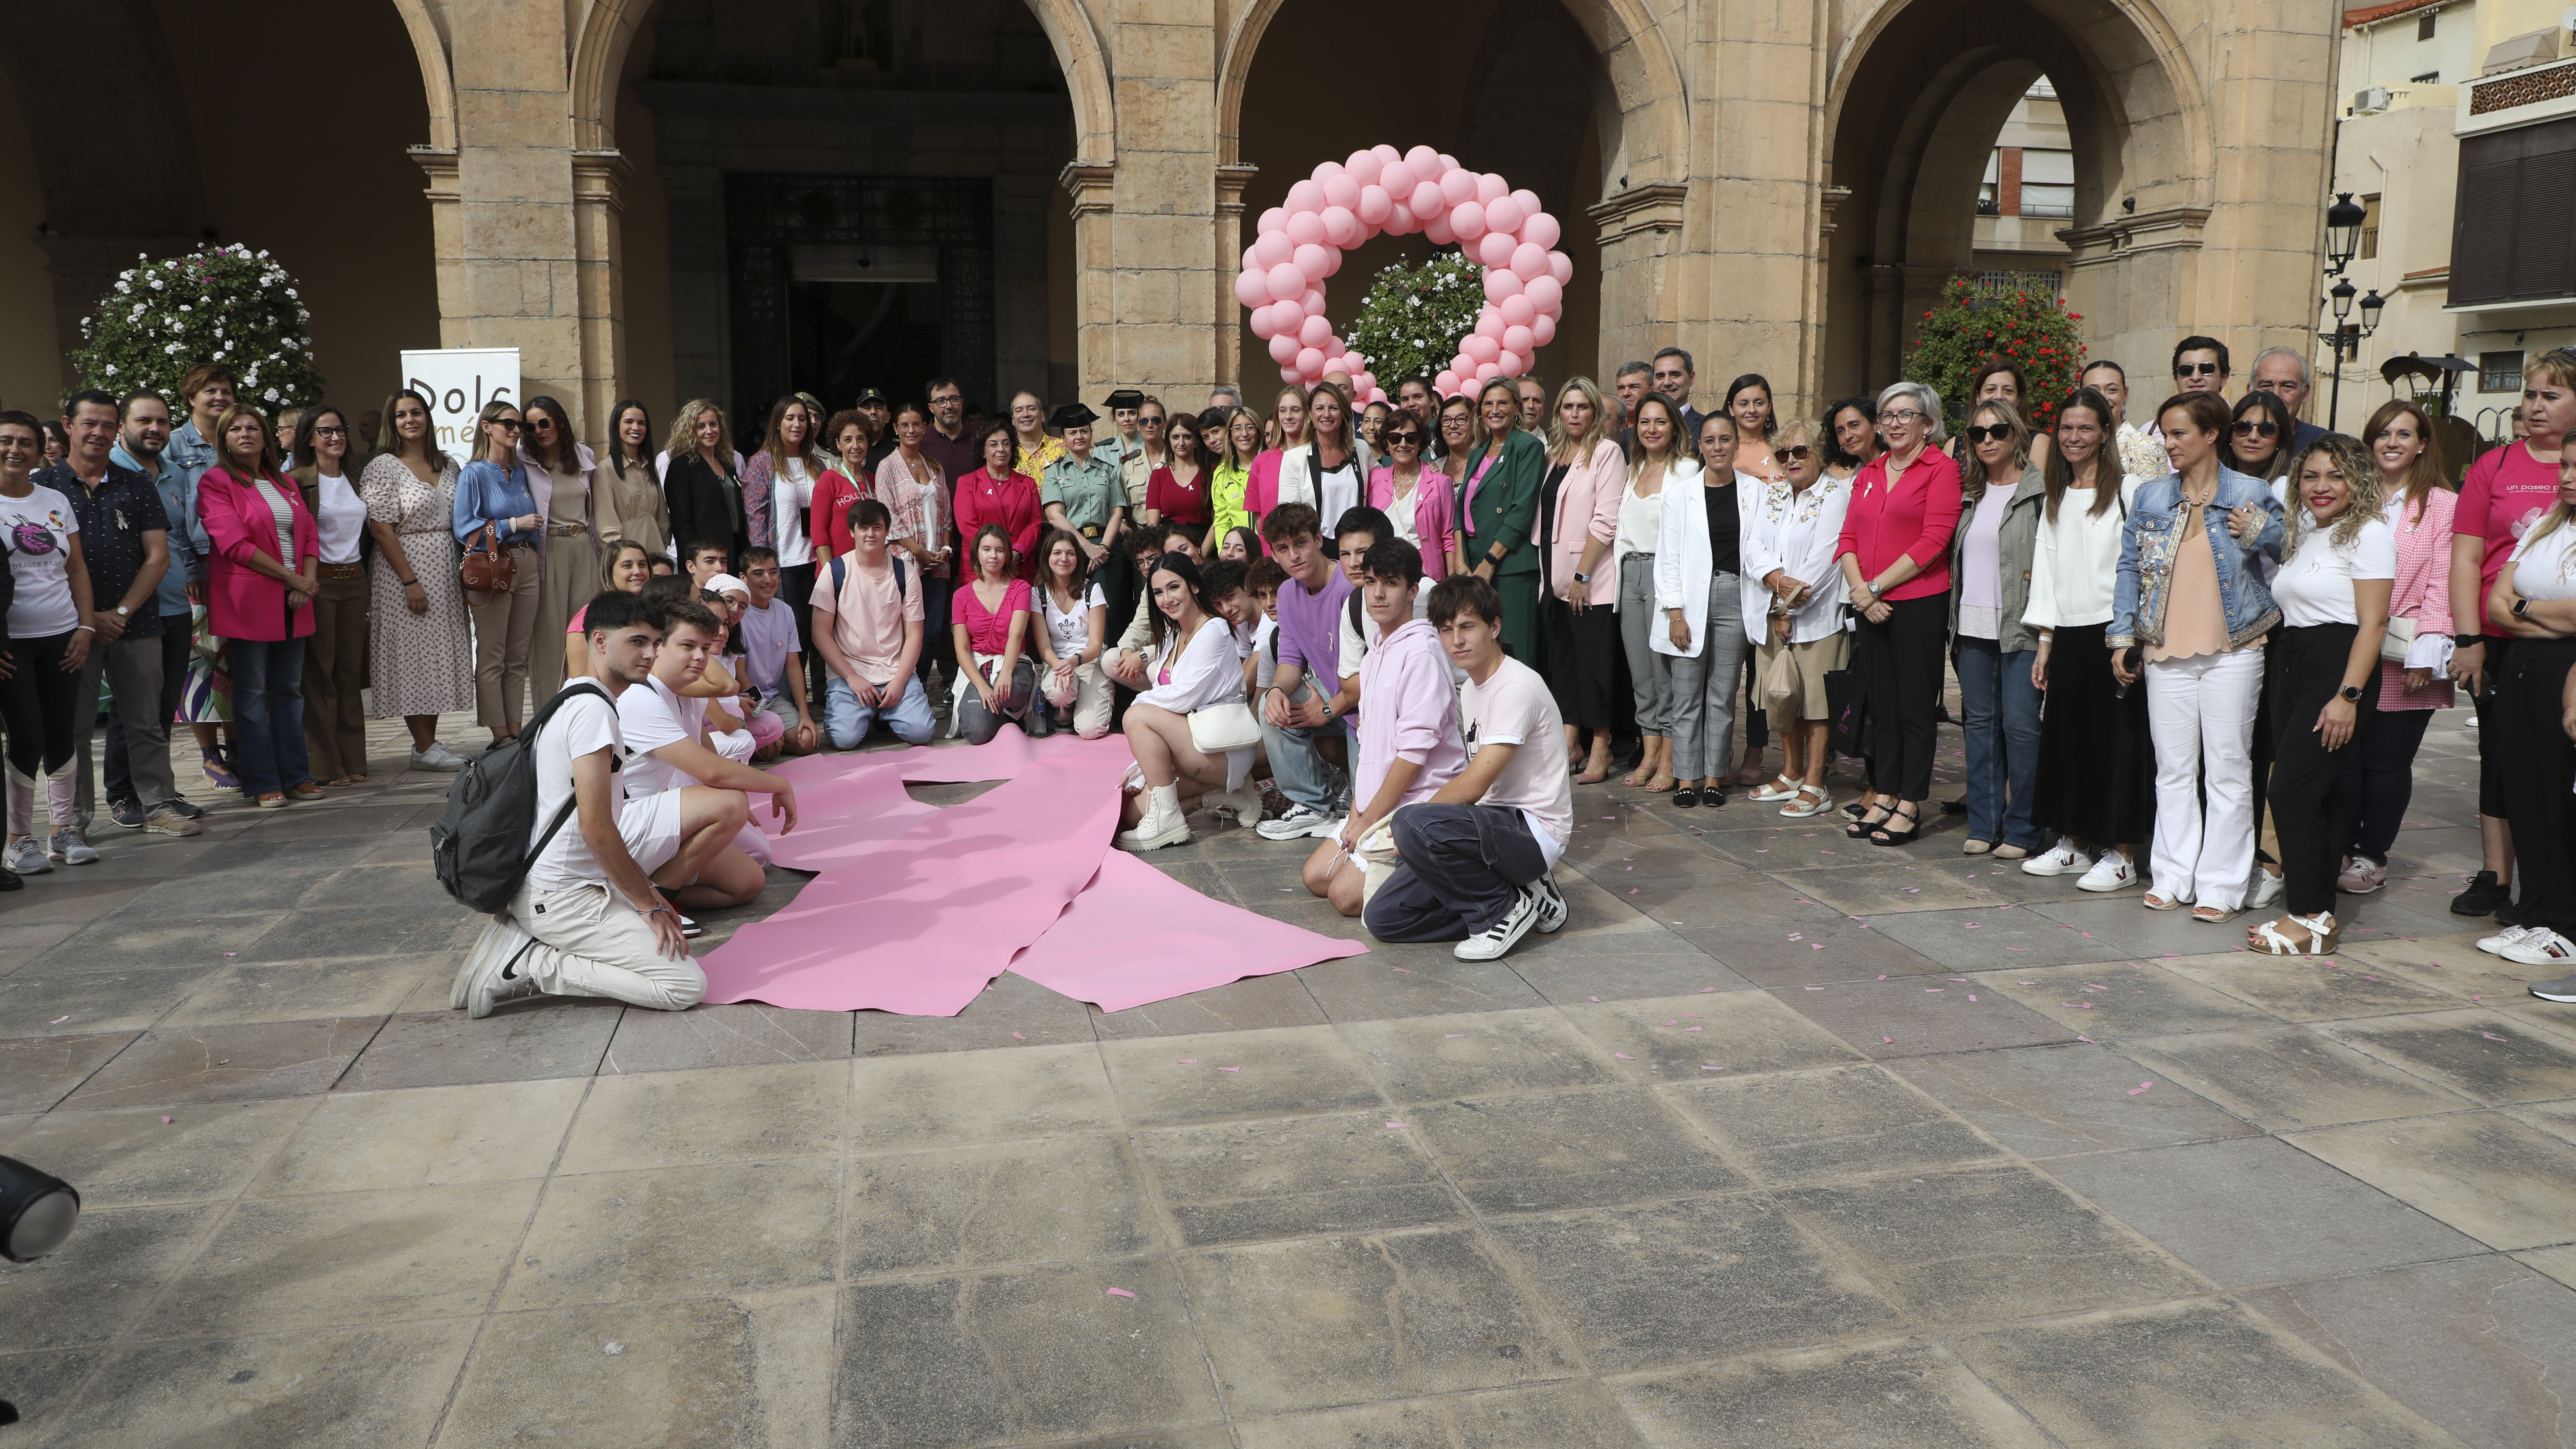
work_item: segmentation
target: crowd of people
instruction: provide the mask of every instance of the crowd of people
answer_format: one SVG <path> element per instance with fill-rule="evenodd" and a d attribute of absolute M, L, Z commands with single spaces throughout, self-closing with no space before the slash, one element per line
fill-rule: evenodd
<path fill-rule="evenodd" d="M 1202 809 L 1311 850 L 1306 885 L 1384 940 L 1456 940 L 1462 959 L 1492 959 L 1566 919 L 1551 869 L 1568 842 L 1572 786 L 1614 779 L 1684 810 L 1744 800 L 1794 820 L 1827 814 L 1832 757 L 1857 758 L 1866 787 L 1837 808 L 1852 840 L 1910 848 L 1934 805 L 1966 815 L 1961 848 L 2215 925 L 2249 910 L 2247 950 L 2305 956 L 2336 950 L 2355 898 L 2382 890 L 2427 722 L 2463 686 L 2479 704 L 2485 865 L 2452 909 L 2501 922 L 2479 947 L 2530 966 L 2576 958 L 2576 854 L 2566 840 L 2576 768 L 2576 530 L 2576 353 L 2533 362 L 2514 437 L 2451 480 L 2424 409 L 2392 400 L 2353 438 L 2305 423 L 2306 361 L 2273 348 L 2235 402 L 2227 347 L 2195 335 L 2174 346 L 2169 397 L 2133 420 L 2127 371 L 2095 359 L 2064 398 L 2034 399 L 2011 360 L 1985 365 L 1959 400 L 1910 381 L 1783 419 L 1766 378 L 1738 376 L 1703 410 L 1682 348 L 1619 367 L 1611 386 L 1502 377 L 1449 397 L 1418 377 L 1365 404 L 1340 377 L 1282 389 L 1262 412 L 1225 387 L 1190 412 L 1134 389 L 1054 407 L 1029 392 L 981 422 L 950 378 L 900 402 L 869 389 L 839 412 L 792 393 L 739 433 L 719 403 L 690 401 L 660 437 L 643 403 L 619 403 L 595 452 L 554 398 L 485 407 L 463 466 L 436 447 L 428 400 L 404 390 L 358 420 L 327 403 L 270 418 L 214 363 L 190 372 L 178 397 L 75 393 L 58 423 L 0 413 L 0 514 L 10 541 L 5 887 L 89 860 L 91 701 L 109 694 L 103 786 L 115 824 L 189 835 L 203 812 L 176 791 L 169 731 L 190 727 L 208 779 L 267 809 L 366 781 L 365 717 L 405 719 L 413 770 L 462 769 L 437 720 L 468 708 L 496 747 L 533 728 L 544 789 L 529 881 L 458 977 L 461 1007 L 554 990 L 672 1008 L 695 1001 L 684 911 L 755 896 L 768 853 L 749 795 L 792 827 L 795 792 L 766 761 L 869 741 L 1121 732 L 1135 755 L 1117 845 L 1145 852 L 1185 841 Z M 1966 752 L 1963 798 L 1932 800 L 1936 732 L 1955 676 Z M 2540 772 L 2541 789 L 2505 789 L 2505 758 Z M 2576 976 L 2534 992 L 2576 1000 Z"/>

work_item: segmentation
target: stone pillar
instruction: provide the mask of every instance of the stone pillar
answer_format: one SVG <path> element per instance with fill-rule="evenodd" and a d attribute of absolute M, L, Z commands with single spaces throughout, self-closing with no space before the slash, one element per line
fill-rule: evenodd
<path fill-rule="evenodd" d="M 1661 183 L 1620 189 L 1585 211 L 1599 230 L 1600 284 L 1600 357 L 1605 370 L 1632 358 L 1647 358 L 1663 346 L 1677 344 L 1678 317 L 1675 267 L 1684 250 L 1684 215 L 1690 188 L 1679 183 Z"/>
<path fill-rule="evenodd" d="M 1215 262 L 1215 382 L 1242 388 L 1241 349 L 1236 343 L 1240 301 L 1231 290 L 1244 249 L 1242 193 L 1257 174 L 1258 167 L 1237 163 L 1217 166 L 1216 232 L 1213 247 Z"/>

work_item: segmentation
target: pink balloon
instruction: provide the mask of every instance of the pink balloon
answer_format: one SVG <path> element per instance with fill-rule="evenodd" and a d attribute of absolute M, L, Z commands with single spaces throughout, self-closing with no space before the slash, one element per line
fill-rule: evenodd
<path fill-rule="evenodd" d="M 1506 353 L 1527 357 L 1534 349 L 1534 337 L 1531 327 L 1518 324 L 1507 329 L 1503 341 L 1503 347 Z"/>
<path fill-rule="evenodd" d="M 1327 205 L 1350 209 L 1355 208 L 1359 199 L 1360 184 L 1346 173 L 1337 173 L 1322 183 Z"/>
<path fill-rule="evenodd" d="M 1542 314 L 1534 319 L 1532 326 L 1533 339 L 1537 346 L 1544 347 L 1552 343 L 1556 335 L 1557 325 L 1553 317 Z"/>
<path fill-rule="evenodd" d="M 1547 275 L 1548 270 L 1546 249 L 1528 241 L 1523 241 L 1512 249 L 1508 262 L 1504 264 L 1526 280 Z"/>
<path fill-rule="evenodd" d="M 1242 253 L 1241 266 L 1243 270 L 1266 270 L 1266 265 L 1258 261 L 1255 246 L 1247 246 Z"/>
<path fill-rule="evenodd" d="M 1272 315 L 1266 305 L 1250 310 L 1248 321 L 1249 329 L 1255 337 L 1267 341 L 1278 335 L 1278 330 L 1273 323 Z"/>
<path fill-rule="evenodd" d="M 1296 365 L 1300 380 L 1310 384 L 1321 379 L 1324 369 L 1324 360 L 1319 350 L 1308 348 L 1298 352 Z"/>
<path fill-rule="evenodd" d="M 1527 326 L 1537 312 L 1532 300 L 1527 294 L 1528 283 L 1524 283 L 1524 295 L 1505 298 L 1497 309 L 1499 317 L 1506 327 Z M 1517 347 L 1513 350 L 1525 351 L 1528 349 Z"/>
<path fill-rule="evenodd" d="M 1345 253 L 1341 249 L 1328 247 L 1326 251 L 1327 257 L 1324 275 L 1327 278 L 1336 275 L 1341 268 Z"/>
<path fill-rule="evenodd" d="M 1489 268 L 1507 268 L 1515 245 L 1512 238 L 1507 232 L 1487 231 L 1469 250 L 1479 262 Z"/>
<path fill-rule="evenodd" d="M 1504 299 L 1522 293 L 1522 284 L 1515 274 L 1506 271 L 1488 272 L 1484 278 L 1484 291 L 1489 301 L 1499 305 Z"/>
<path fill-rule="evenodd" d="M 1291 186 L 1286 194 L 1285 208 L 1291 213 L 1319 211 L 1324 202 L 1322 187 L 1310 180 L 1301 180 Z"/>
<path fill-rule="evenodd" d="M 1282 229 L 1291 213 L 1286 207 L 1273 206 L 1261 213 L 1255 227 L 1256 235 Z"/>
<path fill-rule="evenodd" d="M 1537 212 L 1526 218 L 1518 233 L 1524 242 L 1535 244 L 1544 251 L 1555 247 L 1562 238 L 1561 226 L 1555 217 L 1545 212 Z"/>
<path fill-rule="evenodd" d="M 1422 228 L 1422 235 L 1435 246 L 1445 246 L 1456 241 L 1457 237 L 1452 227 L 1448 214 L 1444 211 L 1429 218 Z"/>
<path fill-rule="evenodd" d="M 1527 216 L 1526 212 L 1512 196 L 1507 195 L 1486 203 L 1486 213 L 1488 225 L 1493 231 L 1504 233 L 1515 233 Z"/>
<path fill-rule="evenodd" d="M 1461 169 L 1461 163 L 1453 156 L 1448 153 L 1443 152 L 1438 154 L 1438 161 L 1443 172 Z"/>
<path fill-rule="evenodd" d="M 1489 362 L 1498 356 L 1502 349 L 1498 340 L 1479 333 L 1471 333 L 1461 343 L 1462 352 L 1479 363 Z"/>
<path fill-rule="evenodd" d="M 1366 231 L 1359 218 L 1351 208 L 1340 205 L 1327 207 L 1322 215 L 1327 241 L 1333 246 L 1346 249 L 1359 245 L 1366 238 Z"/>
<path fill-rule="evenodd" d="M 1297 298 L 1295 303 L 1300 316 L 1324 313 L 1326 305 L 1325 296 L 1321 290 L 1310 287 Z"/>
<path fill-rule="evenodd" d="M 1293 385 L 1298 383 L 1302 380 L 1297 369 L 1293 363 L 1280 366 L 1279 375 L 1283 383 Z"/>
<path fill-rule="evenodd" d="M 1473 334 L 1486 336 L 1499 342 L 1507 325 L 1498 308 L 1489 306 L 1481 309 L 1476 322 L 1471 330 Z"/>
<path fill-rule="evenodd" d="M 1503 370 L 1498 361 L 1487 361 L 1479 364 L 1475 372 L 1475 381 L 1480 384 L 1490 381 L 1503 375 Z"/>
<path fill-rule="evenodd" d="M 1570 282 L 1573 274 L 1573 265 L 1570 259 L 1561 252 L 1552 251 L 1548 258 L 1548 273 L 1561 286 Z"/>
<path fill-rule="evenodd" d="M 1403 161 L 1415 174 L 1417 178 L 1436 178 L 1450 168 L 1443 163 L 1438 153 L 1426 145 L 1417 145 L 1410 148 L 1403 157 Z"/>
<path fill-rule="evenodd" d="M 1255 263 L 1265 269 L 1273 268 L 1290 260 L 1293 255 L 1295 244 L 1284 231 L 1264 232 L 1256 241 L 1251 250 Z"/>
<path fill-rule="evenodd" d="M 1561 309 L 1563 293 L 1562 287 L 1553 276 L 1542 275 L 1523 282 L 1521 299 L 1538 312 L 1551 313 Z"/>
<path fill-rule="evenodd" d="M 1524 215 L 1537 214 L 1542 208 L 1541 201 L 1535 192 L 1525 188 L 1518 188 L 1509 193 L 1511 198 L 1521 203 Z"/>
<path fill-rule="evenodd" d="M 1487 228 L 1481 204 L 1471 200 L 1451 206 L 1447 216 L 1453 233 L 1462 241 L 1473 241 L 1485 234 Z"/>
<path fill-rule="evenodd" d="M 1383 163 L 1391 164 L 1401 159 L 1402 153 L 1390 144 L 1382 143 L 1372 148 L 1372 154 L 1379 156 Z"/>
<path fill-rule="evenodd" d="M 1384 234 L 1399 236 L 1407 235 L 1419 229 L 1421 224 L 1407 205 L 1398 203 L 1391 206 L 1387 217 L 1382 226 Z"/>
<path fill-rule="evenodd" d="M 1292 261 L 1273 266 L 1268 273 L 1269 291 L 1274 300 L 1286 300 L 1297 297 L 1310 286 L 1304 271 Z"/>
<path fill-rule="evenodd" d="M 1377 390 L 1375 377 L 1364 369 L 1353 375 L 1354 387 L 1364 394 L 1374 394 Z"/>
<path fill-rule="evenodd" d="M 1377 183 L 1395 197 L 1409 197 L 1420 180 L 1411 166 L 1401 160 L 1389 161 L 1377 177 Z"/>
<path fill-rule="evenodd" d="M 1459 384 L 1458 376 L 1454 371 L 1443 370 L 1434 377 L 1434 387 L 1437 393 L 1445 396 L 1455 391 Z"/>
<path fill-rule="evenodd" d="M 1345 172 L 1357 183 L 1363 186 L 1375 183 L 1383 169 L 1385 161 L 1372 150 L 1353 151 L 1344 164 Z"/>
<path fill-rule="evenodd" d="M 1527 358 L 1506 348 L 1495 360 L 1499 375 L 1516 377 L 1527 371 Z"/>
<path fill-rule="evenodd" d="M 1324 183 L 1331 177 L 1343 174 L 1344 168 L 1339 162 L 1328 159 L 1318 163 L 1310 174 L 1311 179 L 1320 185 Z"/>
<path fill-rule="evenodd" d="M 1320 214 L 1310 211 L 1301 211 L 1291 217 L 1283 229 L 1283 234 L 1294 245 L 1309 245 L 1322 243 L 1326 236 L 1324 224 Z"/>
<path fill-rule="evenodd" d="M 1309 244 L 1297 247 L 1291 262 L 1303 275 L 1305 282 L 1298 290 L 1302 292 L 1305 286 L 1321 280 L 1327 275 L 1330 254 L 1324 246 Z"/>
<path fill-rule="evenodd" d="M 1360 221 L 1371 227 L 1383 227 L 1392 213 L 1393 199 L 1383 186 L 1371 184 L 1362 188 L 1356 212 Z"/>
<path fill-rule="evenodd" d="M 1440 175 L 1438 184 L 1443 195 L 1451 207 L 1476 198 L 1476 179 L 1473 173 L 1466 172 L 1453 166 Z"/>
<path fill-rule="evenodd" d="M 1476 177 L 1476 199 L 1481 203 L 1488 205 L 1509 195 L 1508 182 L 1497 173 L 1484 173 Z"/>
<path fill-rule="evenodd" d="M 1264 271 L 1248 269 L 1239 275 L 1234 290 L 1239 302 L 1249 308 L 1265 307 L 1271 299 L 1269 293 L 1267 275 Z"/>
<path fill-rule="evenodd" d="M 1332 330 L 1327 319 L 1320 315 L 1309 315 L 1304 318 L 1295 335 L 1297 341 L 1301 346 L 1321 347 L 1331 338 Z"/>
<path fill-rule="evenodd" d="M 1421 218 L 1432 218 L 1444 214 L 1449 204 L 1444 193 L 1437 183 L 1427 181 L 1418 184 L 1411 192 L 1408 203 L 1414 215 Z"/>
<path fill-rule="evenodd" d="M 1284 365 L 1293 362 L 1299 350 L 1299 343 L 1295 336 L 1283 332 L 1272 336 L 1267 349 L 1273 361 Z"/>

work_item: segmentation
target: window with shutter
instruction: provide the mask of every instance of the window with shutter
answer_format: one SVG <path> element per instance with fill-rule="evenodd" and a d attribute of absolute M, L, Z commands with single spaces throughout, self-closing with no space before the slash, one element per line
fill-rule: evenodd
<path fill-rule="evenodd" d="M 2557 121 L 2462 139 L 2448 303 L 2454 306 L 2488 305 L 2576 296 L 2576 121 Z"/>

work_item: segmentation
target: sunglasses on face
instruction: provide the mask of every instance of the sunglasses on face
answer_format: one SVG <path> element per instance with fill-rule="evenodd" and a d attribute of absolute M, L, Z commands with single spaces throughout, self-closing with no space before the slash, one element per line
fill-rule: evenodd
<path fill-rule="evenodd" d="M 493 419 L 490 425 L 507 430 L 514 433 L 522 430 L 526 426 L 522 421 L 511 419 Z"/>
<path fill-rule="evenodd" d="M 1811 447 L 1802 444 L 1775 449 L 1773 455 L 1775 462 L 1784 465 L 1794 461 L 1803 461 L 1811 455 Z"/>
<path fill-rule="evenodd" d="M 2280 430 L 2278 424 L 2268 421 L 2252 419 L 2246 419 L 2235 422 L 2233 430 L 2235 436 L 2241 438 L 2257 437 L 2270 438 L 2277 436 Z"/>
<path fill-rule="evenodd" d="M 2210 376 L 2220 372 L 2219 364 L 2212 362 L 2178 364 L 2173 373 L 2177 377 Z"/>
<path fill-rule="evenodd" d="M 1406 430 L 1386 432 L 1382 436 L 1382 442 L 1389 448 L 1401 445 L 1418 446 L 1421 441 L 1421 435 L 1417 432 Z"/>
<path fill-rule="evenodd" d="M 1972 425 L 1963 430 L 1964 435 L 1972 445 L 1979 444 L 1989 441 L 2004 441 L 2010 438 L 2012 430 L 2009 425 Z"/>

